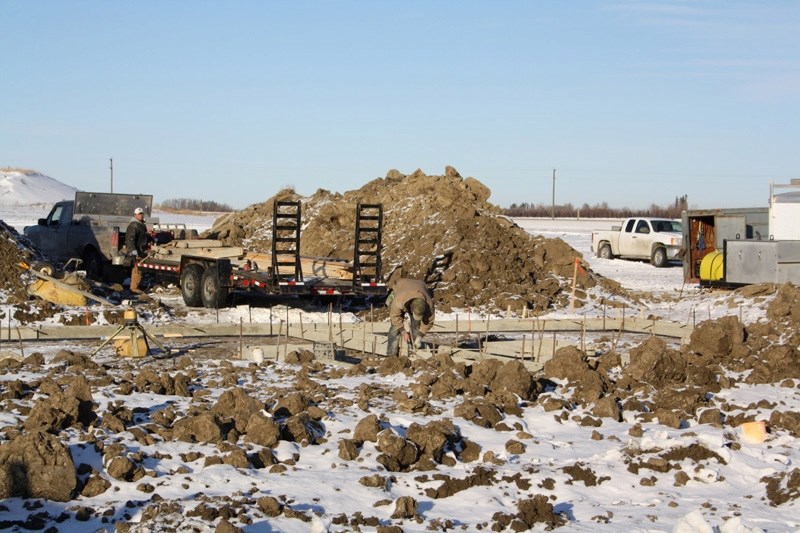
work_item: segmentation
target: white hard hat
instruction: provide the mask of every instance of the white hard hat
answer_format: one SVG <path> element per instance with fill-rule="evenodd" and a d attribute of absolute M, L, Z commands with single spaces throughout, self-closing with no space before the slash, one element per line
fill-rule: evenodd
<path fill-rule="evenodd" d="M 144 211 L 141 207 L 137 207 L 134 211 L 134 215 L 143 214 L 144 212 Z"/>

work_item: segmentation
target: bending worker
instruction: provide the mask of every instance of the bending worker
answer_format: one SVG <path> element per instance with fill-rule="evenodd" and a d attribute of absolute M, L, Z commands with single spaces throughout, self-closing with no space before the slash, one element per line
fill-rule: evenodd
<path fill-rule="evenodd" d="M 137 207 L 134 212 L 133 218 L 127 228 L 125 237 L 127 253 L 131 257 L 133 262 L 131 276 L 130 291 L 134 293 L 140 293 L 139 284 L 141 281 L 141 274 L 138 265 L 138 259 L 146 257 L 148 245 L 148 235 L 144 215 L 144 211 L 141 207 Z"/>
<path fill-rule="evenodd" d="M 417 349 L 421 346 L 422 338 L 432 327 L 434 320 L 434 304 L 428 289 L 422 281 L 409 279 L 400 279 L 387 299 L 391 324 L 388 334 L 387 356 L 399 356 L 399 341 L 401 334 L 405 343 L 412 342 Z M 404 319 L 407 314 L 410 319 L 410 333 L 404 329 Z"/>

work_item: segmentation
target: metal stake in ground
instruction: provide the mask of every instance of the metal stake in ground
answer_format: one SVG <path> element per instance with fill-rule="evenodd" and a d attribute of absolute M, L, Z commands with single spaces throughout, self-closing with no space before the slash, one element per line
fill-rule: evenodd
<path fill-rule="evenodd" d="M 411 334 L 408 334 L 408 338 L 406 342 L 407 346 L 407 352 L 409 357 L 412 358 L 416 358 L 416 354 L 414 344 L 411 338 Z"/>

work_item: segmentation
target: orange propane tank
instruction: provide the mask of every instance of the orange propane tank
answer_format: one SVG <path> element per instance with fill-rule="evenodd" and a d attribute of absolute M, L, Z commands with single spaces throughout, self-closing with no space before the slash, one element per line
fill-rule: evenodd
<path fill-rule="evenodd" d="M 700 266 L 700 279 L 706 281 L 717 281 L 723 279 L 724 275 L 724 256 L 722 252 L 714 250 L 703 257 Z"/>

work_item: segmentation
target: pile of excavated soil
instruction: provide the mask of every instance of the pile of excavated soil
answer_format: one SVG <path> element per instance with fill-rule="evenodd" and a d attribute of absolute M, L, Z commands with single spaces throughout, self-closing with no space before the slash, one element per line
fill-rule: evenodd
<path fill-rule="evenodd" d="M 432 290 L 438 309 L 447 312 L 454 308 L 498 309 L 519 312 L 524 308 L 535 313 L 569 304 L 576 259 L 582 255 L 561 240 L 531 235 L 503 216 L 500 208 L 488 202 L 491 190 L 474 178 L 462 178 L 454 168 L 447 167 L 444 175 L 430 176 L 419 170 L 408 176 L 392 169 L 384 179 L 375 179 L 357 190 L 339 194 L 320 189 L 310 197 L 301 197 L 291 190 L 284 190 L 266 201 L 220 218 L 204 237 L 217 238 L 229 245 L 243 246 L 256 251 L 270 251 L 273 208 L 275 201 L 302 200 L 302 216 L 301 255 L 352 259 L 354 251 L 354 233 L 357 204 L 383 204 L 384 214 L 382 262 L 388 287 L 401 277 L 424 279 Z M 577 282 L 579 289 L 593 287 L 599 282 L 607 285 L 609 292 L 619 292 L 619 286 L 592 273 L 578 269 Z"/>
<path fill-rule="evenodd" d="M 0 221 L 0 289 L 8 295 L 7 302 L 12 304 L 19 303 L 27 299 L 26 286 L 27 282 L 19 265 L 23 262 L 29 264 L 38 259 L 39 255 L 27 239 L 19 234 L 15 229 Z"/>

